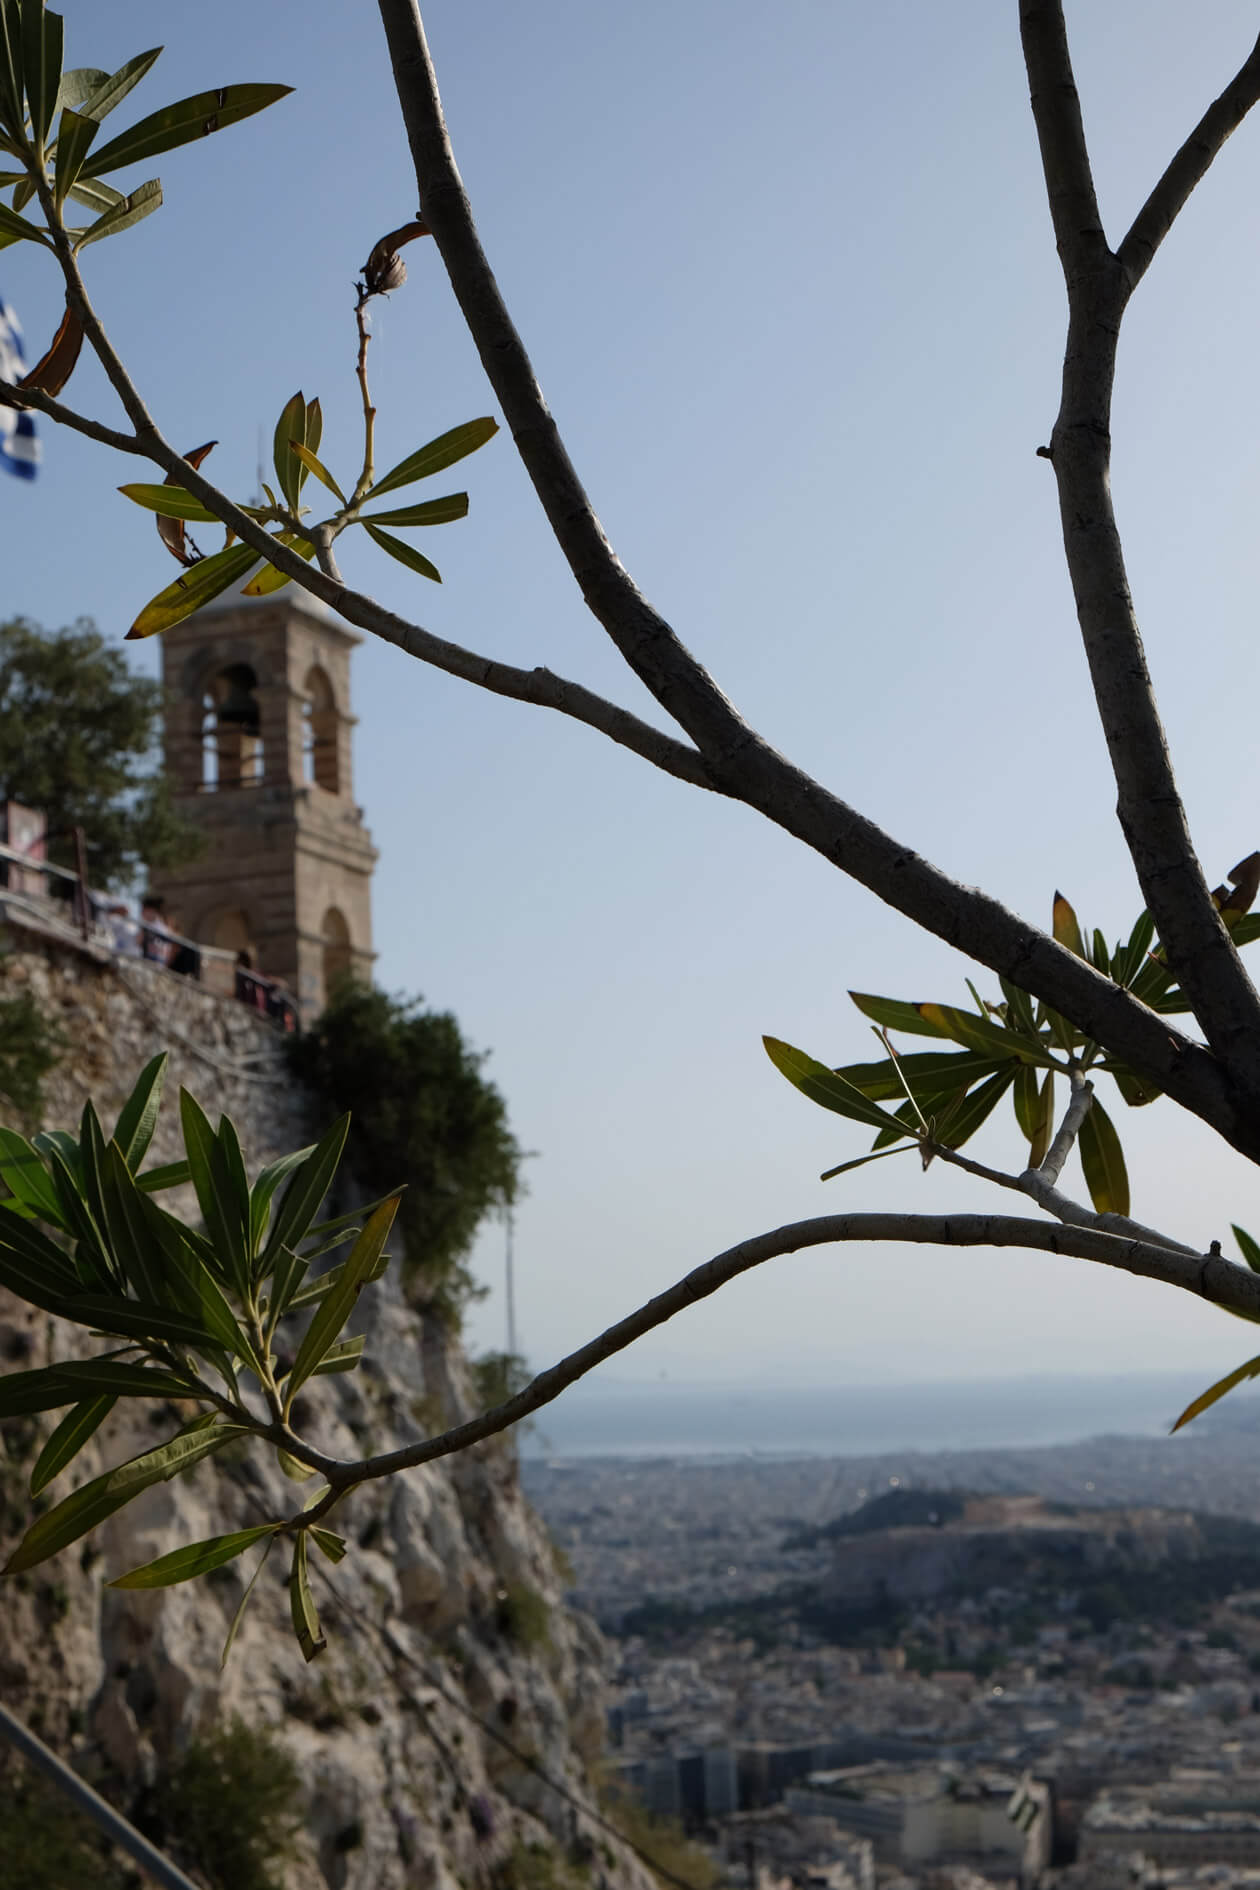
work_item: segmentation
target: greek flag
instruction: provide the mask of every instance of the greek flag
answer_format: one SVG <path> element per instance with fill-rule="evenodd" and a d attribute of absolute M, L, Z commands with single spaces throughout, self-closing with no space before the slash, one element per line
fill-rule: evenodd
<path fill-rule="evenodd" d="M 18 477 L 29 479 L 35 478 L 40 452 L 32 415 L 0 404 L 0 465 Z M 26 370 L 21 326 L 12 308 L 0 297 L 0 381 L 15 383 Z"/>

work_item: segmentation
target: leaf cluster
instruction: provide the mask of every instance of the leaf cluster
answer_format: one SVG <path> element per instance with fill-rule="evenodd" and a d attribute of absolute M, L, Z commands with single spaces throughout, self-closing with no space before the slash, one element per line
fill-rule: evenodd
<path fill-rule="evenodd" d="M 918 1148 L 926 1164 L 939 1151 L 961 1149 L 1009 1095 L 1019 1132 L 1027 1142 L 1026 1169 L 1041 1168 L 1055 1132 L 1056 1077 L 1063 1087 L 1089 1073 L 1109 1076 L 1127 1107 L 1147 1106 L 1162 1094 L 1147 1075 L 1110 1054 L 1071 1022 L 1006 978 L 1000 978 L 1001 1000 L 986 1001 L 969 980 L 970 1008 L 850 992 L 851 1000 L 870 1021 L 888 1055 L 877 1061 L 833 1067 L 769 1035 L 763 1041 L 774 1066 L 813 1103 L 876 1130 L 871 1152 L 824 1171 L 824 1181 L 888 1156 Z M 1191 1009 L 1156 938 L 1150 913 L 1142 912 L 1126 938 L 1109 947 L 1101 930 L 1087 934 L 1068 900 L 1055 892 L 1051 925 L 1055 940 L 1160 1014 L 1183 1014 Z M 1076 1143 L 1088 1192 L 1096 1213 L 1129 1216 L 1130 1188 L 1120 1135 L 1095 1093 L 1077 1129 Z M 1260 938 L 1260 914 L 1250 911 L 1260 889 L 1260 851 L 1240 862 L 1212 897 L 1236 948 Z M 1189 1405 L 1173 1429 L 1188 1423 L 1238 1384 L 1260 1375 L 1260 1356 L 1225 1377 Z M 953 1048 L 902 1053 L 892 1043 L 891 1032 L 948 1041 Z M 1247 1266 L 1260 1273 L 1260 1244 L 1236 1224 L 1232 1229 Z"/>
<path fill-rule="evenodd" d="M 152 177 L 124 192 L 106 180 L 108 175 L 156 157 L 240 121 L 284 97 L 292 88 L 269 84 L 241 84 L 207 90 L 150 113 L 113 138 L 97 143 L 104 120 L 146 76 L 163 50 L 159 47 L 138 54 L 113 73 L 90 67 L 64 68 L 63 19 L 38 0 L 0 0 L 0 161 L 17 167 L 0 171 L 0 191 L 9 191 L 9 203 L 0 202 L 0 249 L 24 240 L 55 250 L 62 235 L 74 251 L 130 228 L 159 207 L 162 201 L 161 180 Z M 82 213 L 81 221 L 65 222 L 67 204 Z M 42 221 L 25 213 L 37 198 Z"/>
<path fill-rule="evenodd" d="M 213 1890 L 280 1890 L 284 1866 L 296 1854 L 294 1841 L 301 1826 L 301 1775 L 290 1750 L 266 1728 L 254 1728 L 238 1717 L 194 1740 L 156 1783 L 136 1819 L 152 1839 L 203 1876 Z"/>
<path fill-rule="evenodd" d="M 65 1035 L 28 991 L 0 999 L 0 1102 L 6 1102 L 23 1118 L 34 1122 L 42 1112 L 44 1078 L 56 1067 L 65 1046 Z"/>
<path fill-rule="evenodd" d="M 80 1486 L 37 1518 L 11 1556 L 3 1573 L 18 1574 L 66 1548 L 154 1484 L 184 1474 L 231 1442 L 253 1436 L 268 1442 L 285 1474 L 300 1482 L 311 1478 L 310 1451 L 292 1429 L 294 1399 L 315 1374 L 354 1370 L 364 1342 L 343 1332 L 364 1286 L 383 1275 L 396 1195 L 357 1215 L 317 1222 L 344 1147 L 349 1120 L 342 1116 L 319 1142 L 265 1166 L 250 1184 L 236 1131 L 226 1116 L 215 1127 L 186 1090 L 179 1096 L 186 1158 L 163 1167 L 143 1168 L 157 1120 L 166 1062 L 162 1055 L 146 1066 L 108 1138 L 90 1101 L 76 1136 L 60 1130 L 27 1138 L 0 1128 L 0 1284 L 31 1304 L 113 1343 L 101 1354 L 0 1377 L 0 1419 L 62 1413 L 33 1467 L 30 1492 L 35 1497 L 65 1471 L 121 1399 L 151 1399 L 192 1413 L 159 1445 Z M 116 1579 L 115 1586 L 156 1587 L 194 1578 L 283 1533 L 294 1540 L 290 1592 L 295 1631 L 308 1660 L 324 1646 L 309 1589 L 308 1539 L 334 1562 L 345 1553 L 342 1539 L 318 1524 L 336 1497 L 322 1485 L 299 1514 L 184 1547 Z M 203 1223 L 195 1229 L 159 1205 L 159 1193 L 191 1181 Z M 297 1312 L 310 1318 L 291 1358 L 277 1347 L 278 1327 Z M 313 1261 L 350 1244 L 342 1262 L 312 1275 Z M 229 1648 L 248 1594 L 229 1633 Z"/>
<path fill-rule="evenodd" d="M 425 1011 L 418 1000 L 401 1000 L 350 979 L 337 986 L 316 1024 L 287 1045 L 294 1073 L 330 1107 L 354 1118 L 348 1158 L 368 1189 L 381 1192 L 400 1177 L 408 1183 L 397 1216 L 404 1249 L 404 1275 L 411 1296 L 431 1310 L 453 1321 L 474 1289 L 464 1262 L 485 1215 L 507 1209 L 520 1196 L 522 1152 L 510 1130 L 505 1099 L 483 1073 L 484 1056 L 468 1047 L 452 1014 Z"/>
<path fill-rule="evenodd" d="M 363 507 L 447 468 L 485 444 L 499 430 L 493 417 L 484 417 L 461 424 L 410 453 L 380 479 L 361 479 L 349 496 L 317 454 L 323 432 L 319 399 L 307 401 L 300 390 L 285 404 L 274 429 L 273 456 L 276 485 L 262 484 L 267 504 L 242 504 L 240 509 L 260 523 L 271 525 L 274 540 L 308 563 L 316 556 L 320 533 L 329 545 L 350 526 L 361 525 L 375 544 L 413 572 L 440 583 L 440 572 L 430 560 L 384 527 L 430 527 L 466 517 L 469 505 L 466 491 L 412 504 L 364 512 Z M 188 523 L 216 523 L 215 514 L 170 477 L 164 484 L 131 483 L 118 488 L 123 495 L 156 515 L 160 537 L 186 570 L 145 605 L 127 635 L 135 640 L 157 634 L 193 615 L 261 566 L 243 590 L 246 596 L 265 596 L 281 590 L 293 580 L 247 545 L 235 542 L 229 530 L 223 549 L 204 557 L 189 541 L 183 528 Z M 337 509 L 315 527 L 302 523 L 309 511 L 302 503 L 303 490 L 312 475 L 338 500 Z M 200 465 L 208 446 L 186 456 L 190 463 Z"/>

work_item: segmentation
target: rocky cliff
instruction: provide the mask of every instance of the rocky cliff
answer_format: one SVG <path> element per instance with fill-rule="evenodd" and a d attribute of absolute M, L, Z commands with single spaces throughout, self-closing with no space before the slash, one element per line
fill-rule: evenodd
<path fill-rule="evenodd" d="M 305 1667 L 292 1635 L 282 1556 L 261 1574 L 225 1672 L 219 1652 L 253 1564 L 253 1553 L 203 1581 L 152 1592 L 107 1589 L 106 1579 L 181 1543 L 244 1527 L 291 1504 L 292 1490 L 258 1451 L 227 1452 L 183 1479 L 150 1490 L 88 1540 L 4 1586 L 0 1623 L 0 1697 L 125 1810 L 207 1729 L 237 1716 L 272 1730 L 295 1758 L 303 1781 L 299 1854 L 287 1873 L 288 1890 L 450 1890 L 469 1885 L 646 1890 L 652 1880 L 595 1815 L 592 1774 L 602 1730 L 601 1649 L 595 1628 L 564 1608 L 561 1573 L 545 1531 L 521 1497 L 511 1441 L 497 1438 L 468 1453 L 359 1490 L 336 1514 L 352 1551 L 338 1567 L 312 1571 L 329 1650 Z M 170 1077 L 237 1121 L 251 1168 L 310 1138 L 305 1101 L 288 1080 L 273 1030 L 246 1010 L 136 961 L 113 963 L 13 932 L 0 965 L 0 995 L 29 990 L 66 1033 L 67 1052 L 47 1086 L 46 1123 L 72 1123 L 89 1093 L 108 1121 L 145 1060 L 163 1047 L 173 1052 Z M 314 1380 L 305 1392 L 311 1440 L 334 1455 L 357 1456 L 406 1444 L 473 1410 L 463 1357 L 414 1314 L 390 1277 L 364 1295 L 365 1362 L 359 1372 Z M 0 1294 L 0 1364 L 14 1370 L 87 1349 L 76 1332 Z M 41 1419 L 7 1423 L 0 1460 L 0 1547 L 7 1549 L 29 1520 L 28 1469 L 51 1423 Z M 118 1411 L 53 1489 L 53 1496 L 150 1445 L 174 1415 L 169 1409 L 123 1418 Z M 168 1104 L 150 1160 L 178 1159 L 177 1114 Z"/>

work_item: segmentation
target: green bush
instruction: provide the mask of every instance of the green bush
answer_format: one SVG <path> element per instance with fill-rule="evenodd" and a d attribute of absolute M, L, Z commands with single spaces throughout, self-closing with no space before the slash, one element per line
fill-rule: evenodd
<path fill-rule="evenodd" d="M 43 1080 L 56 1065 L 65 1046 L 64 1033 L 44 1013 L 28 991 L 12 997 L 0 999 L 0 1103 L 6 1103 L 22 1118 L 34 1124 L 40 1121 L 43 1102 Z"/>
<path fill-rule="evenodd" d="M 498 1592 L 496 1610 L 496 1623 L 501 1633 L 524 1650 L 548 1645 L 550 1637 L 550 1613 L 547 1602 L 538 1592 L 523 1584 L 512 1584 Z"/>
<path fill-rule="evenodd" d="M 520 1192 L 521 1151 L 510 1131 L 503 1097 L 481 1073 L 484 1056 L 469 1049 L 452 1014 L 423 1011 L 418 1000 L 401 1000 L 349 979 L 339 985 L 313 1028 L 288 1044 L 295 1074 L 336 1112 L 350 1111 L 353 1122 L 347 1153 L 358 1176 L 374 1195 L 406 1182 L 396 1222 L 405 1244 L 405 1277 L 414 1300 L 457 1324 L 459 1309 L 476 1290 L 464 1263 L 485 1214 L 509 1208 Z"/>
<path fill-rule="evenodd" d="M 293 1854 L 294 1838 L 301 1824 L 299 1771 L 287 1749 L 267 1729 L 254 1729 L 238 1718 L 195 1741 L 154 1788 L 143 1811 L 146 1831 L 186 1868 L 195 1868 L 214 1890 L 280 1890 L 279 1870 Z"/>
<path fill-rule="evenodd" d="M 54 1787 L 37 1774 L 15 1764 L 0 1774 L 0 1890 L 131 1890 L 140 1882 L 133 1870 L 119 1862 L 111 1848 L 87 1818 Z"/>

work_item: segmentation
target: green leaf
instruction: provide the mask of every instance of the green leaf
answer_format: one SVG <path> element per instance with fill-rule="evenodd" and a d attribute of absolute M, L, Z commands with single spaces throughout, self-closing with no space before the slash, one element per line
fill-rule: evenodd
<path fill-rule="evenodd" d="M 139 615 L 127 634 L 130 639 L 142 638 L 163 631 L 184 620 L 242 579 L 261 560 L 252 548 L 238 544 L 203 559 L 155 596 Z"/>
<path fill-rule="evenodd" d="M 122 101 L 147 73 L 160 55 L 163 48 L 159 47 L 135 56 L 111 75 L 101 74 L 99 82 L 83 99 L 68 101 L 77 104 L 83 115 L 91 117 L 100 122 Z"/>
<path fill-rule="evenodd" d="M 1149 911 L 1143 911 L 1135 923 L 1127 944 L 1114 955 L 1112 965 L 1112 975 L 1118 983 L 1128 987 L 1144 963 L 1154 936 L 1154 921 Z"/>
<path fill-rule="evenodd" d="M 391 534 L 383 531 L 378 526 L 364 524 L 369 536 L 378 547 L 409 569 L 438 583 L 443 582 L 436 566 L 419 552 Z"/>
<path fill-rule="evenodd" d="M 1078 1138 L 1082 1166 L 1095 1210 L 1100 1213 L 1116 1213 L 1127 1217 L 1130 1211 L 1130 1196 L 1128 1179 L 1119 1138 L 1111 1122 L 1095 1096 L 1083 1120 Z"/>
<path fill-rule="evenodd" d="M 1260 1244 L 1245 1230 L 1236 1224 L 1231 1224 L 1233 1234 L 1245 1262 L 1252 1271 L 1260 1273 Z"/>
<path fill-rule="evenodd" d="M 63 71 L 57 94 L 57 104 L 59 108 L 77 108 L 97 89 L 107 82 L 109 75 L 101 69 L 82 67 Z"/>
<path fill-rule="evenodd" d="M 290 441 L 290 451 L 296 455 L 308 472 L 313 473 L 327 489 L 333 493 L 343 505 L 348 503 L 344 494 L 332 475 L 318 458 L 312 448 L 301 441 L 294 439 Z"/>
<path fill-rule="evenodd" d="M 312 1525 L 308 1532 L 327 1559 L 335 1564 L 343 1560 L 347 1551 L 346 1539 L 327 1529 Z"/>
<path fill-rule="evenodd" d="M 75 1405 L 69 1410 L 48 1439 L 35 1464 L 30 1481 L 30 1494 L 35 1497 L 69 1464 L 96 1431 L 114 1406 L 116 1399 L 109 1395 L 102 1395 Z"/>
<path fill-rule="evenodd" d="M 0 1126 L 0 1178 L 19 1202 L 30 1208 L 41 1218 L 62 1229 L 65 1225 L 57 1195 L 43 1162 L 33 1145 L 14 1130 Z"/>
<path fill-rule="evenodd" d="M 76 1398 L 107 1395 L 137 1397 L 185 1398 L 195 1394 L 195 1385 L 173 1373 L 115 1358 L 101 1357 L 94 1359 L 65 1361 L 46 1368 L 52 1378 L 68 1384 Z"/>
<path fill-rule="evenodd" d="M 306 421 L 306 402 L 300 390 L 287 401 L 278 419 L 273 436 L 273 459 L 280 488 L 290 509 L 296 511 L 299 501 L 302 474 L 301 465 L 291 450 L 295 441 L 304 442 Z"/>
<path fill-rule="evenodd" d="M 1218 1401 L 1239 1384 L 1260 1374 L 1260 1356 L 1248 1361 L 1218 1381 L 1186 1407 L 1172 1427 L 1172 1433 L 1176 1432 Z"/>
<path fill-rule="evenodd" d="M 921 1007 L 915 1003 L 890 999 L 851 990 L 848 995 L 860 1011 L 876 1023 L 888 1028 L 912 1034 L 939 1036 L 946 1034 L 922 1015 Z"/>
<path fill-rule="evenodd" d="M 169 1054 L 163 1051 L 149 1061 L 141 1073 L 119 1115 L 113 1137 L 130 1172 L 135 1175 L 149 1148 L 157 1121 Z"/>
<path fill-rule="evenodd" d="M 954 1094 L 960 1089 L 993 1073 L 1004 1060 L 968 1051 L 910 1053 L 876 1063 L 845 1066 L 835 1072 L 873 1101 L 903 1100 L 906 1090 L 897 1075 L 898 1066 L 917 1099 Z"/>
<path fill-rule="evenodd" d="M 137 1186 L 145 1193 L 155 1193 L 188 1183 L 191 1179 L 191 1167 L 187 1160 L 155 1167 L 136 1177 Z"/>
<path fill-rule="evenodd" d="M 272 1536 L 283 1524 L 271 1523 L 213 1537 L 178 1548 L 109 1582 L 110 1588 L 149 1589 L 170 1586 L 201 1576 L 225 1564 L 265 1537 Z"/>
<path fill-rule="evenodd" d="M 32 1525 L 2 1571 L 12 1575 L 37 1565 L 78 1540 L 150 1486 L 178 1475 L 236 1438 L 249 1435 L 245 1426 L 223 1424 L 182 1433 L 79 1488 Z"/>
<path fill-rule="evenodd" d="M 895 1117 L 867 1100 L 861 1092 L 839 1074 L 795 1047 L 769 1036 L 763 1036 L 763 1043 L 772 1063 L 789 1081 L 813 1102 L 849 1118 L 880 1129 L 901 1127 Z"/>
<path fill-rule="evenodd" d="M 1034 1134 L 1030 1139 L 1028 1166 L 1033 1169 L 1040 1167 L 1048 1151 L 1054 1133 L 1054 1071 L 1048 1071 L 1045 1076 L 1039 1094 L 1039 1112 Z"/>
<path fill-rule="evenodd" d="M 279 1467 L 285 1476 L 295 1482 L 306 1482 L 316 1474 L 311 1467 L 301 1462 L 284 1449 L 277 1447 L 276 1456 Z"/>
<path fill-rule="evenodd" d="M 0 0 L 0 118 L 6 119 L 13 132 L 21 132 L 24 120 L 20 20 L 16 0 Z M 18 155 L 18 148 L 6 141 L 6 148 Z"/>
<path fill-rule="evenodd" d="M 147 1341 L 163 1342 L 200 1349 L 215 1343 L 214 1336 L 201 1321 L 190 1315 L 165 1306 L 138 1299 L 89 1294 L 84 1294 L 64 1300 L 59 1309 L 61 1315 L 91 1329 Z"/>
<path fill-rule="evenodd" d="M 5 236 L 9 242 L 20 240 L 32 240 L 49 247 L 48 240 L 37 226 L 0 202 L 0 235 Z"/>
<path fill-rule="evenodd" d="M 322 411 L 318 397 L 307 403 L 305 419 L 304 445 L 313 454 L 317 452 L 322 438 Z"/>
<path fill-rule="evenodd" d="M 2 1214 L 0 1218 L 0 1282 L 43 1310 L 58 1312 L 65 1296 L 81 1290 L 82 1282 L 64 1252 L 36 1227 L 12 1214 Z"/>
<path fill-rule="evenodd" d="M 70 200 L 87 208 L 97 218 L 110 208 L 125 202 L 125 194 L 116 190 L 112 186 L 86 178 L 82 174 L 70 188 L 68 194 Z M 82 235 L 83 231 L 71 232 L 72 236 Z"/>
<path fill-rule="evenodd" d="M 1130 1107 L 1144 1106 L 1158 1099 L 1163 1092 L 1155 1085 L 1125 1065 L 1106 1058 L 1099 1066 L 1113 1077 L 1124 1101 Z"/>
<path fill-rule="evenodd" d="M 1236 948 L 1240 949 L 1260 936 L 1260 910 L 1242 916 L 1232 930 L 1231 937 Z"/>
<path fill-rule="evenodd" d="M 289 575 L 271 563 L 265 563 L 262 568 L 243 589 L 243 595 L 253 597 L 272 594 L 279 591 L 292 581 Z M 315 546 L 310 540 L 294 533 L 274 533 L 275 542 L 291 550 L 300 558 L 308 562 L 315 557 Z"/>
<path fill-rule="evenodd" d="M 110 206 L 85 230 L 78 236 L 75 245 L 76 250 L 107 237 L 115 235 L 135 225 L 161 206 L 163 198 L 160 180 L 151 178 L 125 197 L 122 203 Z"/>
<path fill-rule="evenodd" d="M 315 1374 L 347 1372 L 356 1369 L 361 1360 L 365 1342 L 364 1335 L 357 1335 L 340 1341 L 331 1347 L 319 1364 L 315 1368 Z"/>
<path fill-rule="evenodd" d="M 292 91 L 291 87 L 266 84 L 240 84 L 197 94 L 152 113 L 95 153 L 92 169 L 95 176 L 163 153 L 227 127 L 271 105 Z"/>
<path fill-rule="evenodd" d="M 337 1338 L 354 1308 L 360 1292 L 380 1260 L 397 1209 L 399 1196 L 394 1196 L 385 1202 L 370 1218 L 343 1267 L 337 1285 L 324 1296 L 307 1329 L 288 1377 L 285 1402 L 286 1412 L 302 1383 L 314 1373 L 333 1348 Z"/>
<path fill-rule="evenodd" d="M 76 1383 L 54 1368 L 47 1367 L 0 1375 L 0 1420 L 37 1414 L 46 1410 L 59 1409 L 80 1401 L 88 1387 Z M 88 1363 L 100 1363 L 104 1361 L 84 1361 Z"/>
<path fill-rule="evenodd" d="M 374 499 L 390 491 L 420 480 L 448 467 L 484 445 L 498 430 L 498 422 L 489 416 L 469 421 L 446 432 L 402 460 L 371 488 L 368 497 Z"/>
<path fill-rule="evenodd" d="M 1111 958 L 1102 932 L 1095 927 L 1093 934 L 1091 957 L 1094 966 L 1103 976 L 1110 976 L 1112 971 Z"/>
<path fill-rule="evenodd" d="M 66 108 L 62 113 L 57 143 L 55 163 L 55 200 L 59 208 L 64 205 L 68 192 L 76 180 L 85 158 L 99 128 L 97 121 Z"/>
<path fill-rule="evenodd" d="M 292 1568 L 289 1582 L 292 1623 L 304 1658 L 308 1663 L 324 1650 L 326 1642 L 321 1632 L 310 1588 L 307 1557 L 306 1534 L 302 1533 L 296 1537 Z"/>
<path fill-rule="evenodd" d="M 365 515 L 362 522 L 380 527 L 386 525 L 416 527 L 437 525 L 455 521 L 466 516 L 469 508 L 468 493 L 458 493 L 390 511 Z"/>
<path fill-rule="evenodd" d="M 1015 1115 L 1021 1132 L 1031 1144 L 1035 1139 L 1040 1119 L 1039 1085 L 1035 1068 L 1029 1064 L 1020 1064 L 1016 1071 L 1012 1095 Z"/>
<path fill-rule="evenodd" d="M 988 1018 L 982 1018 L 954 1007 L 925 1002 L 916 1007 L 925 1020 L 933 1024 L 938 1032 L 962 1044 L 967 1048 L 989 1056 L 1016 1057 L 1043 1067 L 1054 1067 L 1054 1058 L 1040 1041 L 1035 1042 Z"/>
<path fill-rule="evenodd" d="M 24 74 L 32 137 L 37 156 L 42 156 L 46 140 L 52 124 L 61 79 L 63 48 L 63 21 L 60 15 L 45 9 L 44 0 L 21 0 L 21 34 Z"/>
<path fill-rule="evenodd" d="M 823 1182 L 849 1171 L 888 1157 L 909 1152 L 915 1144 L 913 1141 L 903 1141 L 899 1147 L 886 1147 L 874 1152 L 842 1163 L 822 1173 L 819 1178 Z"/>
<path fill-rule="evenodd" d="M 232 1620 L 222 1651 L 220 1665 L 222 1671 L 226 1663 L 257 1581 L 270 1554 L 277 1537 L 272 1532 L 268 1537 L 262 1554 L 245 1588 Z"/>
<path fill-rule="evenodd" d="M 257 1253 L 261 1249 L 270 1213 L 271 1202 L 280 1183 L 309 1157 L 313 1150 L 312 1145 L 280 1158 L 262 1169 L 257 1176 L 250 1194 L 250 1236 L 252 1249 Z"/>
<path fill-rule="evenodd" d="M 162 484 L 132 483 L 116 489 L 138 505 L 152 512 L 193 522 L 216 523 L 215 515 L 190 493 L 178 486 Z"/>
<path fill-rule="evenodd" d="M 296 1250 L 310 1228 L 331 1184 L 341 1157 L 350 1120 L 348 1113 L 334 1123 L 291 1176 L 275 1216 L 267 1242 L 259 1260 L 259 1275 L 266 1272 L 281 1248 L 286 1247 Z"/>
<path fill-rule="evenodd" d="M 1060 892 L 1055 891 L 1052 912 L 1052 932 L 1056 941 L 1084 960 L 1087 956 L 1076 914 L 1069 902 Z"/>
<path fill-rule="evenodd" d="M 246 1254 L 246 1229 L 248 1225 L 248 1193 L 237 1199 L 217 1139 L 201 1107 L 186 1089 L 180 1089 L 180 1109 L 185 1145 L 192 1172 L 192 1178 L 206 1232 L 224 1278 L 230 1280 L 242 1299 L 248 1296 L 249 1276 Z"/>
<path fill-rule="evenodd" d="M 1006 1025 L 1020 1034 L 1039 1040 L 1040 1033 L 1037 1028 L 1032 1001 L 1029 995 L 1011 981 L 1000 976 L 999 981 L 1007 1006 Z"/>
<path fill-rule="evenodd" d="M 1015 1079 L 1015 1065 L 1009 1064 L 978 1087 L 962 1096 L 936 1122 L 932 1138 L 943 1146 L 958 1149 L 975 1134 Z"/>

